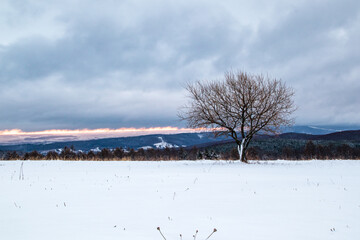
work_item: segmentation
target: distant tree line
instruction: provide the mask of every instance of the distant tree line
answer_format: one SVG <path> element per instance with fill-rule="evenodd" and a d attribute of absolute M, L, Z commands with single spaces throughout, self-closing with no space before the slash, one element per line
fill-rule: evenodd
<path fill-rule="evenodd" d="M 239 155 L 237 147 L 233 147 L 228 150 L 215 149 L 210 147 L 204 148 L 187 148 L 143 149 L 124 149 L 120 148 L 110 149 L 105 148 L 98 152 L 90 151 L 88 152 L 76 151 L 72 145 L 71 147 L 64 147 L 60 153 L 54 151 L 50 151 L 45 154 L 35 151 L 24 153 L 19 153 L 15 151 L 8 151 L 3 153 L 1 159 L 4 160 L 84 160 L 103 161 L 116 160 L 142 161 L 147 160 L 151 161 L 168 160 L 196 160 L 203 159 L 216 160 L 220 159 L 227 160 L 235 160 L 239 159 Z M 247 154 L 247 159 L 252 160 L 265 160 L 284 159 L 289 160 L 326 159 L 360 159 L 360 145 L 352 146 L 348 144 L 342 144 L 338 145 L 330 144 L 317 144 L 311 141 L 307 141 L 304 147 L 285 146 L 280 149 L 270 150 L 262 148 L 258 146 L 249 147 Z"/>
<path fill-rule="evenodd" d="M 250 147 L 248 151 L 248 155 L 249 159 L 258 160 L 271 160 L 275 159 L 296 160 L 300 160 L 317 159 L 321 160 L 342 159 L 360 159 L 360 146 L 351 146 L 345 143 L 336 145 L 332 143 L 328 144 L 317 144 L 310 140 L 311 141 L 307 141 L 304 147 L 285 146 L 280 149 L 274 150 L 264 150 L 258 147 Z"/>
<path fill-rule="evenodd" d="M 99 151 L 91 151 L 85 152 L 81 151 L 77 151 L 72 147 L 64 147 L 60 153 L 54 151 L 50 151 L 45 154 L 42 154 L 37 151 L 34 151 L 22 154 L 15 151 L 7 151 L 2 157 L 3 160 L 15 160 L 19 159 L 24 160 L 93 160 L 97 161 L 118 160 L 131 160 L 135 161 L 152 160 L 193 160 L 207 158 L 212 159 L 216 159 L 214 155 L 216 153 L 207 153 L 207 151 L 200 151 L 198 148 L 194 147 L 190 149 L 178 148 L 152 149 L 147 149 L 145 150 L 141 148 L 136 150 L 132 148 L 130 149 L 117 148 L 113 149 L 104 148 Z"/>

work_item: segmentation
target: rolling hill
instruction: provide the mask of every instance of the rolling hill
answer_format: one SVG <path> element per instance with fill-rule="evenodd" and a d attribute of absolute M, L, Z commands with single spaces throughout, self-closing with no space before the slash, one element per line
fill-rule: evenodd
<path fill-rule="evenodd" d="M 40 152 L 55 151 L 60 151 L 66 146 L 68 147 L 73 146 L 76 150 L 80 150 L 86 152 L 91 150 L 96 152 L 103 148 L 115 149 L 115 148 L 120 147 L 125 149 L 154 148 L 162 149 L 167 147 L 172 148 L 182 147 L 187 148 L 194 146 L 203 147 L 225 143 L 233 142 L 233 140 L 225 137 L 216 138 L 215 139 L 211 133 L 183 133 L 179 134 L 160 134 L 131 137 L 110 138 L 79 141 L 70 141 L 47 143 L 3 145 L 0 145 L 0 151 L 11 151 L 28 152 L 36 150 Z M 258 135 L 255 140 L 267 139 L 298 140 L 311 140 L 334 141 L 360 141 L 360 130 L 352 130 L 350 131 L 344 131 L 321 135 L 316 135 L 300 133 L 285 133 L 278 135 Z"/>

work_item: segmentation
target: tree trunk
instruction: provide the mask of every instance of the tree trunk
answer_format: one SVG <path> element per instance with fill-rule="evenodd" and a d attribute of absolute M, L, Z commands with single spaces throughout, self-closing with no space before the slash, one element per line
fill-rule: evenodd
<path fill-rule="evenodd" d="M 242 162 L 248 163 L 246 157 L 245 139 L 246 138 L 243 138 L 240 145 L 238 143 L 238 150 L 239 156 L 239 160 Z"/>

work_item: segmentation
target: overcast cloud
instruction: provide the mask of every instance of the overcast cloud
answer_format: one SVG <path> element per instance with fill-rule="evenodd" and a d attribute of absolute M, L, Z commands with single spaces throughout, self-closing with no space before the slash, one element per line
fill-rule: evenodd
<path fill-rule="evenodd" d="M 37 130 L 59 128 L 106 128 L 169 126 L 181 126 L 176 115 L 178 107 L 185 103 L 185 93 L 182 87 L 185 82 L 204 79 L 221 79 L 225 71 L 232 69 L 265 74 L 282 79 L 295 89 L 298 108 L 296 115 L 296 124 L 359 124 L 360 118 L 360 0 L 326 1 L 281 1 L 208 1 L 107 1 L 34 1 L 0 0 L 0 129 L 19 128 L 25 130 Z"/>

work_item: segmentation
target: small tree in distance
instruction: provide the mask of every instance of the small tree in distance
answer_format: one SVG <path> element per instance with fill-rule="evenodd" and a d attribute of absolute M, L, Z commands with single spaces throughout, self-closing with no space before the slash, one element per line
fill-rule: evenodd
<path fill-rule="evenodd" d="M 241 161 L 247 162 L 246 153 L 250 142 L 256 133 L 260 131 L 267 133 L 276 133 L 282 125 L 291 125 L 293 122 L 291 115 L 295 110 L 293 99 L 294 91 L 285 85 L 285 83 L 277 79 L 271 79 L 262 75 L 251 75 L 244 72 L 226 72 L 224 81 L 212 81 L 202 82 L 198 81 L 192 84 L 187 84 L 186 89 L 188 91 L 190 100 L 188 104 L 183 107 L 179 113 L 180 118 L 187 121 L 189 127 L 194 128 L 201 128 L 210 130 L 214 132 L 215 136 L 226 135 L 234 139 L 238 146 L 238 152 Z"/>

